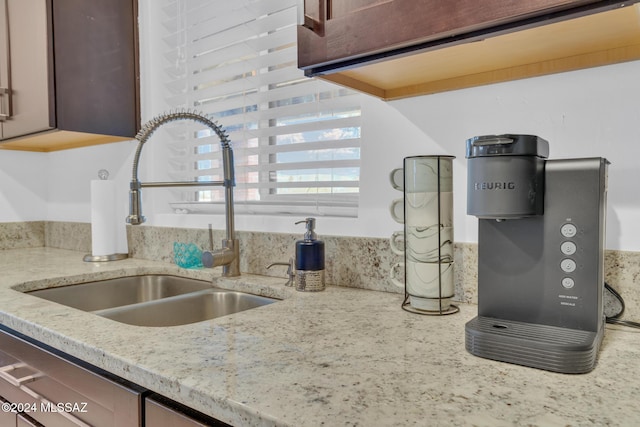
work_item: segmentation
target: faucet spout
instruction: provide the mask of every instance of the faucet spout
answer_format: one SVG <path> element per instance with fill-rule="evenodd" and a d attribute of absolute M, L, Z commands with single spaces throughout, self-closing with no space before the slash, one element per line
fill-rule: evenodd
<path fill-rule="evenodd" d="M 223 276 L 228 277 L 240 276 L 239 265 L 239 242 L 237 239 L 233 240 L 228 240 L 226 239 L 222 241 L 222 248 L 217 250 L 203 251 L 202 258 L 202 262 L 205 267 L 214 268 L 219 266 L 223 266 Z"/>
<path fill-rule="evenodd" d="M 139 141 L 134 158 L 129 198 L 130 204 L 130 212 L 126 220 L 130 225 L 138 225 L 144 223 L 146 219 L 142 214 L 141 189 L 146 188 L 188 186 L 220 186 L 225 187 L 225 200 L 226 238 L 223 242 L 223 248 L 217 251 L 205 251 L 203 255 L 203 264 L 208 267 L 223 266 L 223 276 L 239 276 L 239 244 L 235 236 L 233 189 L 235 185 L 235 177 L 233 157 L 233 153 L 228 135 L 218 124 L 201 114 L 187 110 L 165 113 L 154 118 L 144 125 L 135 138 Z M 159 127 L 169 122 L 186 119 L 194 121 L 208 127 L 220 138 L 223 160 L 223 181 L 149 182 L 145 183 L 138 181 L 138 169 L 142 149 L 149 138 Z"/>
<path fill-rule="evenodd" d="M 136 180 L 131 182 L 130 187 L 129 199 L 130 213 L 128 217 L 126 218 L 126 222 L 132 225 L 138 225 L 145 222 L 146 218 L 141 214 L 141 195 L 140 190 L 141 186 L 139 181 Z"/>

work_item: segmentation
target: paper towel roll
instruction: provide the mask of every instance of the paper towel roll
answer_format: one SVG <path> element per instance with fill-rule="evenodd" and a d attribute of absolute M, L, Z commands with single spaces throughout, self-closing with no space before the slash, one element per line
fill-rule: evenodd
<path fill-rule="evenodd" d="M 116 196 L 116 185 L 115 181 L 103 180 L 91 180 L 91 219 L 92 241 L 92 255 L 97 256 L 112 255 L 118 252 L 118 223 Z"/>

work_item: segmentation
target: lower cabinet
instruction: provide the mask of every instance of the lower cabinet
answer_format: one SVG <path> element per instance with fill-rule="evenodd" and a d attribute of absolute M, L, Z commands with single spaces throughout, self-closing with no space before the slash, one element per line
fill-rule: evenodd
<path fill-rule="evenodd" d="M 0 427 L 42 426 L 49 427 L 137 427 L 228 426 L 228 425 L 92 366 L 0 325 L 0 405 Z"/>
<path fill-rule="evenodd" d="M 205 426 L 224 427 L 228 427 L 229 425 L 220 421 L 216 420 L 170 400 L 160 395 L 153 394 L 145 398 L 145 427 L 200 427 Z"/>
<path fill-rule="evenodd" d="M 19 427 L 40 427 L 43 425 L 29 417 L 24 414 L 17 414 L 16 419 L 16 426 Z"/>
<path fill-rule="evenodd" d="M 1 411 L 0 412 L 0 425 L 5 426 L 15 426 L 16 424 L 16 414 L 12 413 L 8 411 L 3 410 Z M 9 405 L 9 402 L 3 398 L 1 396 L 0 398 L 0 404 L 2 404 L 4 409 L 8 403 Z"/>
<path fill-rule="evenodd" d="M 0 403 L 3 409 L 0 412 L 0 426 L 5 427 L 40 427 L 43 425 L 27 415 L 23 413 L 14 412 L 6 409 L 11 407 L 11 403 L 6 400 L 0 396 Z"/>

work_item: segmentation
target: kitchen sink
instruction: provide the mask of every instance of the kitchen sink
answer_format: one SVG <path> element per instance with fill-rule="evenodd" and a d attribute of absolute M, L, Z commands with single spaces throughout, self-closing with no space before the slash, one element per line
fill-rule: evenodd
<path fill-rule="evenodd" d="M 142 326 L 172 326 L 197 322 L 227 315 L 275 302 L 273 299 L 244 293 L 219 289 L 211 289 L 138 304 L 108 309 L 94 312 L 97 314 L 127 324 Z"/>
<path fill-rule="evenodd" d="M 212 288 L 212 282 L 167 275 L 142 275 L 117 278 L 39 290 L 29 292 L 29 294 L 75 308 L 85 311 L 93 311 L 150 301 L 173 296 Z"/>
<path fill-rule="evenodd" d="M 31 295 L 88 312 L 123 323 L 140 326 L 173 326 L 194 323 L 227 315 L 276 302 L 276 299 L 213 287 L 210 282 L 194 279 L 165 275 L 142 275 L 125 277 L 45 289 L 27 292 Z"/>

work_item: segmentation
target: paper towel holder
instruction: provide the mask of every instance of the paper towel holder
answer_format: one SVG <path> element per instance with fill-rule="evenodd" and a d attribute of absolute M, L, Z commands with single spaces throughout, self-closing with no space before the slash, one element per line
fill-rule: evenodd
<path fill-rule="evenodd" d="M 115 261 L 124 259 L 128 258 L 128 253 L 118 253 L 107 255 L 92 255 L 91 253 L 84 256 L 83 259 L 84 262 L 100 262 Z M 100 180 L 107 180 L 109 176 L 109 172 L 105 169 L 100 169 L 98 172 L 98 176 Z"/>
<path fill-rule="evenodd" d="M 105 255 L 94 255 L 88 254 L 83 257 L 83 261 L 88 262 L 98 262 L 115 261 L 124 259 L 128 258 L 128 254 L 124 253 L 115 253 L 117 254 Z"/>

